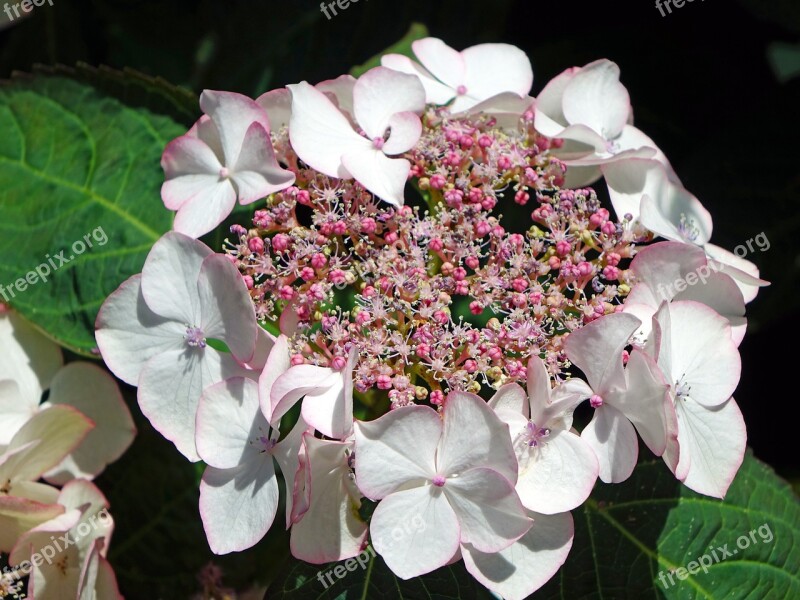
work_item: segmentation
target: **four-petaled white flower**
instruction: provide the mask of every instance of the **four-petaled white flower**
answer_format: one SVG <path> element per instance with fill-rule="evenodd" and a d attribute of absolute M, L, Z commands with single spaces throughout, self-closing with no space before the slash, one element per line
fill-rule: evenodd
<path fill-rule="evenodd" d="M 495 43 L 475 45 L 460 52 L 448 46 L 440 39 L 429 37 L 412 42 L 412 49 L 420 64 L 403 55 L 397 54 L 385 54 L 381 59 L 382 66 L 418 77 L 424 87 L 428 103 L 443 105 L 453 101 L 450 107 L 452 114 L 473 109 L 481 103 L 503 94 L 510 94 L 520 98 L 526 97 L 533 85 L 533 73 L 530 61 L 525 53 L 512 45 Z"/>
<path fill-rule="evenodd" d="M 206 90 L 200 97 L 200 106 L 205 114 L 186 134 L 172 141 L 165 149 L 162 160 L 166 180 L 162 188 L 162 197 L 166 208 L 177 211 L 173 229 L 196 239 L 212 230 L 230 214 L 236 202 L 247 205 L 289 186 L 294 182 L 294 174 L 278 165 L 270 138 L 270 123 L 266 111 L 253 100 L 237 93 Z"/>
<path fill-rule="evenodd" d="M 590 402 L 595 411 L 593 418 L 580 435 L 595 450 L 600 466 L 599 476 L 605 483 L 618 483 L 626 480 L 632 473 L 638 457 L 637 431 L 653 453 L 660 457 L 667 448 L 669 426 L 675 421 L 674 408 L 669 400 L 668 386 L 653 359 L 641 350 L 633 349 L 626 368 L 623 363 L 623 353 L 631 337 L 641 326 L 640 320 L 631 314 L 615 313 L 600 318 L 571 333 L 565 343 L 568 358 L 585 374 L 592 391 Z"/>
<path fill-rule="evenodd" d="M 107 299 L 98 314 L 96 338 L 106 363 L 115 375 L 127 383 L 139 387 L 138 398 L 143 413 L 158 431 L 175 444 L 179 451 L 192 461 L 200 460 L 195 445 L 195 419 L 200 395 L 211 385 L 231 377 L 246 375 L 243 365 L 254 358 L 259 329 L 247 288 L 238 271 L 225 256 L 216 254 L 200 242 L 177 232 L 170 232 L 155 244 L 146 261 L 142 274 L 132 277 Z M 226 343 L 230 353 L 219 351 L 207 343 L 211 339 Z"/>
<path fill-rule="evenodd" d="M 516 489 L 524 506 L 528 509 L 546 514 L 553 514 L 571 510 L 584 502 L 591 491 L 598 475 L 598 462 L 593 450 L 580 436 L 571 431 L 572 415 L 577 405 L 592 395 L 592 391 L 582 380 L 572 379 L 552 389 L 545 364 L 540 358 L 534 357 L 529 361 L 527 377 L 527 393 L 517 384 L 509 384 L 499 389 L 489 403 L 503 422 L 509 425 L 513 445 L 519 461 L 519 473 Z"/>
<path fill-rule="evenodd" d="M 404 205 L 403 191 L 411 165 L 406 158 L 389 158 L 402 154 L 413 147 L 421 136 L 422 126 L 419 116 L 425 107 L 425 92 L 418 78 L 381 67 L 375 67 L 360 77 L 353 87 L 353 116 L 360 132 L 356 131 L 348 118 L 324 92 L 305 82 L 288 86 L 292 94 L 292 103 L 289 133 L 292 146 L 299 158 L 313 168 L 329 176 L 347 179 L 353 178 L 379 198 L 396 206 Z"/>
<path fill-rule="evenodd" d="M 700 493 L 720 498 L 724 496 L 743 460 L 746 446 L 746 430 L 742 414 L 732 395 L 739 381 L 741 370 L 741 360 L 735 344 L 731 338 L 730 323 L 708 306 L 692 301 L 663 302 L 653 319 L 654 341 L 651 350 L 670 386 L 669 393 L 678 418 L 670 424 L 669 443 L 663 458 L 677 478 L 690 488 Z"/>
<path fill-rule="evenodd" d="M 373 514 L 371 526 L 375 549 L 397 576 L 406 579 L 427 573 L 447 564 L 456 554 L 464 543 L 481 552 L 494 553 L 509 547 L 530 529 L 531 523 L 514 489 L 517 479 L 517 459 L 512 446 L 508 427 L 481 398 L 468 393 L 452 392 L 446 398 L 442 415 L 428 407 L 416 406 L 400 407 L 372 422 L 357 422 L 355 430 L 355 460 L 357 485 L 366 498 L 381 500 Z M 418 515 L 425 523 L 425 527 L 397 539 L 391 533 Z"/>
<path fill-rule="evenodd" d="M 273 459 L 287 454 L 285 441 L 279 441 L 279 431 L 270 427 L 260 408 L 258 383 L 248 378 L 238 377 L 215 384 L 205 390 L 198 407 L 196 440 L 198 454 L 207 465 L 200 487 L 200 512 L 211 549 L 218 555 L 248 549 L 262 539 L 274 521 L 278 505 L 279 491 Z M 299 452 L 299 443 L 294 448 L 295 457 Z"/>
<path fill-rule="evenodd" d="M 654 158 L 665 165 L 673 178 L 677 180 L 666 158 L 651 139 L 631 124 L 632 114 L 628 91 L 619 81 L 620 71 L 616 63 L 603 59 L 580 68 L 576 67 L 566 70 L 548 83 L 536 99 L 534 124 L 537 130 L 548 137 L 565 140 L 565 144 L 558 152 L 568 166 L 566 187 L 582 187 L 596 181 L 601 174 L 599 166 L 633 158 Z"/>

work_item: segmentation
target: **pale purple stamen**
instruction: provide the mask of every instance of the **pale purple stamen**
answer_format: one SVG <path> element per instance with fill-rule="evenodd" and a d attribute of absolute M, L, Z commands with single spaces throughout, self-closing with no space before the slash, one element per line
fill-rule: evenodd
<path fill-rule="evenodd" d="M 442 487 L 444 486 L 446 482 L 446 478 L 441 475 L 436 475 L 432 480 L 433 485 L 437 487 Z"/>
<path fill-rule="evenodd" d="M 224 167 L 222 167 L 219 172 L 219 178 L 222 179 L 226 179 L 230 176 L 230 172 L 228 168 Z"/>
<path fill-rule="evenodd" d="M 685 215 L 682 213 L 678 229 L 680 235 L 686 240 L 692 242 L 696 241 L 700 234 L 700 230 L 695 225 L 693 219 L 687 219 Z"/>
<path fill-rule="evenodd" d="M 543 439 L 549 436 L 550 430 L 547 428 L 538 427 L 533 421 L 529 421 L 525 433 L 526 442 L 529 447 L 537 447 L 542 443 Z"/>
<path fill-rule="evenodd" d="M 596 394 L 590 397 L 590 405 L 594 408 L 596 409 L 602 407 L 604 404 L 604 399 L 600 396 Z"/>
<path fill-rule="evenodd" d="M 373 146 L 377 149 L 382 149 L 385 143 L 385 139 L 382 137 L 375 137 L 373 141 Z"/>
<path fill-rule="evenodd" d="M 205 348 L 207 344 L 204 332 L 200 328 L 196 327 L 187 327 L 185 338 L 187 343 L 190 347 L 194 347 Z"/>
<path fill-rule="evenodd" d="M 462 85 L 459 85 L 456 91 L 458 95 L 462 96 L 466 94 L 467 92 L 468 91 L 466 86 Z"/>

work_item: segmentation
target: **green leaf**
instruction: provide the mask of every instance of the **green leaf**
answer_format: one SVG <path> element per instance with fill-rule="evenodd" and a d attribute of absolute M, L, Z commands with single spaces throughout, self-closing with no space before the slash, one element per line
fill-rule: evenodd
<path fill-rule="evenodd" d="M 563 569 L 532 597 L 536 600 L 573 598 L 588 599 L 645 598 L 706 599 L 741 598 L 800 598 L 800 580 L 796 571 L 800 560 L 800 504 L 789 486 L 749 453 L 724 502 L 699 495 L 678 483 L 660 459 L 639 464 L 630 480 L 618 485 L 599 484 L 587 504 L 573 512 L 576 531 L 572 551 Z M 314 598 L 329 600 L 360 600 L 364 598 L 462 599 L 490 597 L 459 563 L 411 581 L 397 580 L 378 557 L 363 570 L 356 564 L 354 572 L 348 572 L 326 589 L 318 579 L 337 565 L 316 566 L 295 562 L 273 586 L 266 597 L 287 600 Z M 674 572 L 703 557 L 708 567 L 682 580 Z M 724 547 L 733 555 L 722 559 Z M 662 573 L 666 586 L 658 578 Z"/>
<path fill-rule="evenodd" d="M 53 339 L 77 353 L 90 356 L 95 347 L 94 326 L 96 315 L 105 298 L 130 276 L 140 272 L 148 251 L 158 238 L 171 228 L 172 214 L 164 208 L 159 195 L 164 176 L 159 165 L 163 149 L 170 140 L 186 132 L 184 126 L 144 109 L 132 109 L 87 85 L 61 77 L 18 77 L 0 89 L 0 278 L 0 296 Z M 36 277 L 37 265 L 44 277 Z"/>
<path fill-rule="evenodd" d="M 115 98 L 130 108 L 143 108 L 157 114 L 167 116 L 189 128 L 196 122 L 200 115 L 199 98 L 197 94 L 181 86 L 174 85 L 161 77 L 153 77 L 129 67 L 119 70 L 103 65 L 95 67 L 79 61 L 74 68 L 63 65 L 50 66 L 37 64 L 32 68 L 35 75 L 58 76 L 78 81 L 89 85 L 105 95 Z"/>
<path fill-rule="evenodd" d="M 358 77 L 370 69 L 381 65 L 381 56 L 391 53 L 400 54 L 413 58 L 413 53 L 411 45 L 414 41 L 430 36 L 428 30 L 424 24 L 418 23 L 412 23 L 408 31 L 402 39 L 378 54 L 374 56 L 361 65 L 352 68 L 350 72 L 354 77 Z"/>
<path fill-rule="evenodd" d="M 677 482 L 661 460 L 641 463 L 627 482 L 617 485 L 598 485 L 589 502 L 573 513 L 577 530 L 572 551 L 564 568 L 544 587 L 533 596 L 537 599 L 576 598 L 672 598 L 680 600 L 738 598 L 800 598 L 800 579 L 796 570 L 800 560 L 800 505 L 790 486 L 749 453 L 723 502 L 697 494 Z M 708 567 L 692 575 L 680 571 L 701 558 Z M 734 555 L 723 558 L 725 548 Z M 677 573 L 688 576 L 681 581 Z"/>

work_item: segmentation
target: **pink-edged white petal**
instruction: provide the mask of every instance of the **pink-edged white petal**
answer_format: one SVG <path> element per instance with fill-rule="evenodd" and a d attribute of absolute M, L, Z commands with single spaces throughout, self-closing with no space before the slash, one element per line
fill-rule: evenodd
<path fill-rule="evenodd" d="M 608 140 L 616 138 L 628 121 L 630 113 L 630 98 L 626 88 L 619 82 L 620 70 L 616 64 L 607 60 L 599 60 L 584 67 L 574 75 L 563 93 L 562 102 L 563 113 L 569 124 L 582 124 L 588 126 Z"/>
<path fill-rule="evenodd" d="M 451 391 L 445 399 L 443 418 L 444 427 L 436 461 L 438 473 L 444 476 L 456 475 L 475 467 L 486 467 L 496 471 L 514 484 L 517 479 L 517 459 L 512 446 L 508 427 L 488 405 L 478 396 L 465 392 Z"/>
<path fill-rule="evenodd" d="M 309 507 L 300 520 L 292 526 L 290 543 L 292 555 L 296 558 L 315 564 L 337 561 L 352 557 L 359 553 L 367 537 L 368 526 L 359 516 L 360 496 L 352 480 L 346 451 L 352 448 L 352 443 L 319 440 L 307 434 L 303 436 L 310 471 L 311 495 Z"/>
<path fill-rule="evenodd" d="M 291 356 L 289 346 L 289 339 L 286 335 L 282 334 L 277 337 L 264 366 L 258 381 L 259 389 L 260 404 L 262 412 L 269 421 L 274 424 L 283 415 L 279 415 L 274 421 L 273 416 L 273 408 L 271 398 L 271 392 L 274 384 L 277 379 L 291 368 Z"/>
<path fill-rule="evenodd" d="M 142 275 L 138 274 L 128 279 L 106 299 L 99 312 L 96 323 L 96 340 L 105 363 L 116 376 L 129 385 L 137 386 L 142 369 L 148 360 L 157 355 L 170 350 L 177 350 L 185 347 L 186 325 L 160 316 L 149 309 L 141 292 L 141 283 Z"/>
<path fill-rule="evenodd" d="M 20 481 L 36 481 L 45 473 L 57 465 L 83 441 L 94 426 L 93 422 L 74 408 L 66 406 L 55 406 L 38 413 L 27 422 L 13 437 L 6 452 L 13 455 L 0 465 L 0 481 L 8 481 L 12 483 Z M 14 451 L 25 446 L 24 451 Z"/>
<path fill-rule="evenodd" d="M 19 388 L 20 398 L 31 406 L 39 405 L 43 390 L 48 388 L 52 379 L 63 363 L 63 356 L 58 345 L 46 337 L 20 316 L 12 311 L 0 312 L 0 346 L 3 354 L 0 363 L 0 380 L 8 379 L 16 381 Z"/>
<path fill-rule="evenodd" d="M 25 498 L 0 495 L 0 552 L 10 553 L 19 538 L 26 532 L 42 524 L 55 518 L 64 513 L 64 507 L 54 502 L 47 504 Z"/>
<path fill-rule="evenodd" d="M 277 338 L 261 327 L 258 327 L 255 351 L 253 358 L 246 362 L 244 366 L 260 374 L 263 370 L 275 345 Z"/>
<path fill-rule="evenodd" d="M 270 392 L 271 414 L 271 420 L 274 424 L 287 413 L 300 399 L 308 394 L 324 392 L 334 386 L 342 379 L 342 375 L 330 368 L 304 364 L 293 366 L 275 379 L 271 386 Z M 275 365 L 279 367 L 283 365 Z"/>
<path fill-rule="evenodd" d="M 581 438 L 591 446 L 597 457 L 599 465 L 599 478 L 606 483 L 619 483 L 628 479 L 635 467 L 638 456 L 638 440 L 634 427 L 622 412 L 608 404 L 596 409 L 592 419 L 581 433 Z"/>
<path fill-rule="evenodd" d="M 425 91 L 417 76 L 401 73 L 385 67 L 374 67 L 361 76 L 353 88 L 354 115 L 357 122 L 370 140 L 384 137 L 387 127 L 407 126 L 405 122 L 391 123 L 390 118 L 398 113 L 421 114 L 425 106 Z M 420 126 L 417 138 L 421 131 Z"/>
<path fill-rule="evenodd" d="M 232 180 L 236 185 L 239 204 L 245 205 L 255 202 L 271 194 L 286 188 L 294 182 L 295 176 L 292 172 L 282 168 L 277 161 L 269 134 L 260 124 L 254 122 L 248 130 L 243 142 L 241 153 L 230 174 Z M 229 212 L 222 217 L 228 217 Z"/>
<path fill-rule="evenodd" d="M 38 404 L 30 402 L 22 396 L 19 386 L 15 380 L 0 380 L 0 453 L 8 445 L 15 434 L 38 410 Z"/>
<path fill-rule="evenodd" d="M 167 208 L 171 210 L 177 210 L 202 190 L 201 183 L 212 184 L 220 179 L 220 173 L 224 166 L 210 146 L 203 141 L 191 135 L 184 135 L 173 140 L 167 145 L 161 159 L 161 165 L 164 171 L 166 182 L 162 189 L 162 197 Z"/>
<path fill-rule="evenodd" d="M 338 377 L 332 379 L 332 384 L 327 389 L 308 392 L 304 399 L 301 413 L 303 418 L 308 424 L 327 437 L 344 440 L 353 434 L 353 403 L 352 372 L 358 357 L 357 351 L 355 347 L 351 349 L 345 368 L 341 372 L 337 373 Z"/>
<path fill-rule="evenodd" d="M 581 70 L 577 66 L 566 70 L 548 82 L 536 99 L 534 106 L 534 125 L 537 130 L 544 135 L 552 138 L 559 137 L 562 132 L 569 124 L 563 112 L 563 98 L 564 92 L 575 76 Z"/>
<path fill-rule="evenodd" d="M 458 550 L 461 532 L 457 517 L 442 489 L 434 486 L 425 485 L 393 493 L 379 503 L 373 514 L 371 522 L 372 545 L 395 575 L 406 580 L 431 572 L 447 564 Z"/>
<path fill-rule="evenodd" d="M 53 381 L 47 405 L 52 406 L 64 405 L 74 407 L 95 423 L 95 428 L 90 431 L 83 443 L 57 466 L 44 475 L 49 482 L 62 485 L 71 479 L 92 479 L 98 475 L 110 464 L 116 461 L 131 445 L 136 434 L 136 429 L 133 419 L 116 382 L 110 375 L 95 365 L 83 362 L 75 362 L 68 365 L 59 372 Z"/>
<path fill-rule="evenodd" d="M 593 392 L 586 382 L 577 378 L 571 378 L 552 389 L 550 396 L 550 401 L 544 408 L 532 404 L 531 420 L 548 428 L 569 430 L 572 426 L 574 411 L 582 402 L 592 396 Z"/>
<path fill-rule="evenodd" d="M 441 105 L 446 104 L 456 96 L 456 90 L 438 81 L 426 68 L 406 56 L 398 54 L 388 54 L 381 57 L 381 62 L 382 66 L 401 72 L 417 76 L 425 89 L 426 97 L 426 102 Z"/>
<path fill-rule="evenodd" d="M 344 153 L 359 148 L 368 148 L 372 146 L 371 142 L 354 131 L 349 121 L 325 94 L 306 82 L 288 86 L 292 94 L 292 112 L 289 129 L 291 145 L 301 160 L 313 168 L 331 177 L 349 178 L 350 174 L 343 166 L 341 158 Z"/>
<path fill-rule="evenodd" d="M 200 485 L 200 512 L 207 538 L 212 552 L 219 555 L 251 548 L 263 538 L 274 521 L 279 501 L 279 490 L 271 454 L 267 453 L 253 458 L 232 469 L 217 469 L 211 466 L 207 467 Z"/>
<path fill-rule="evenodd" d="M 355 458 L 358 487 L 366 497 L 375 500 L 383 498 L 410 482 L 420 485 L 426 480 L 432 480 L 437 474 L 435 459 L 437 449 L 443 430 L 442 422 L 435 410 L 421 406 L 399 407 L 371 422 L 355 422 Z"/>
<path fill-rule="evenodd" d="M 303 505 L 304 503 L 301 499 L 303 483 L 298 475 L 301 468 L 301 452 L 303 448 L 303 437 L 305 433 L 313 434 L 313 429 L 304 422 L 301 417 L 287 436 L 277 444 L 273 450 L 273 455 L 280 467 L 286 486 L 286 528 L 288 529 L 295 520 L 299 519 L 308 507 Z"/>
<path fill-rule="evenodd" d="M 523 419 L 528 420 L 530 411 L 528 397 L 526 392 L 522 387 L 515 383 L 511 383 L 500 387 L 487 404 L 497 413 L 509 413 L 515 415 L 522 415 Z"/>
<path fill-rule="evenodd" d="M 516 489 L 525 508 L 545 514 L 554 514 L 571 510 L 582 504 L 591 492 L 599 473 L 599 464 L 594 452 L 587 442 L 577 435 L 567 430 L 551 430 L 545 442 L 533 449 L 528 449 L 520 459 L 520 471 Z"/>
<path fill-rule="evenodd" d="M 648 229 L 657 235 L 669 240 L 680 241 L 700 245 L 706 244 L 711 236 L 713 226 L 710 214 L 702 205 L 699 200 L 684 188 L 670 183 L 664 187 L 660 187 L 655 196 L 648 194 L 643 195 L 640 206 L 640 222 Z M 667 176 L 663 174 L 658 177 L 663 179 Z"/>
<path fill-rule="evenodd" d="M 428 37 L 412 42 L 412 50 L 422 65 L 437 79 L 454 90 L 464 83 L 466 79 L 466 62 L 462 53 L 451 48 L 440 39 Z"/>
<path fill-rule="evenodd" d="M 479 102 L 501 93 L 510 92 L 523 96 L 529 93 L 533 83 L 533 73 L 530 61 L 526 54 L 518 48 L 507 44 L 490 43 L 477 45 L 466 49 L 461 53 L 465 66 L 465 71 L 463 83 L 466 89 L 465 95 L 458 95 L 452 107 L 454 113 L 473 107 Z"/>
<path fill-rule="evenodd" d="M 139 383 L 138 399 L 140 408 L 156 430 L 173 443 L 186 458 L 193 462 L 200 460 L 195 443 L 195 421 L 200 398 L 204 390 L 214 384 L 229 378 L 247 375 L 231 354 L 219 352 L 210 347 L 172 350 L 152 358 L 143 368 Z"/>
<path fill-rule="evenodd" d="M 573 543 L 574 533 L 573 519 L 570 513 L 563 513 L 552 515 L 545 515 L 529 512 L 529 516 L 533 519 L 533 524 L 528 532 L 516 542 L 507 548 L 497 553 L 488 553 L 480 552 L 470 545 L 462 545 L 462 553 L 466 568 L 480 583 L 506 600 L 525 600 L 556 574 L 566 560 Z"/>
<path fill-rule="evenodd" d="M 200 105 L 203 112 L 211 118 L 218 130 L 223 151 L 226 165 L 234 165 L 238 160 L 247 131 L 253 123 L 259 123 L 266 132 L 270 130 L 269 118 L 265 110 L 252 99 L 237 93 L 211 90 L 205 90 L 200 96 Z"/>
<path fill-rule="evenodd" d="M 609 403 L 619 410 L 633 423 L 642 439 L 655 455 L 659 456 L 664 453 L 667 443 L 667 426 L 671 419 L 667 413 L 673 410 L 669 394 L 670 387 L 660 370 L 655 360 L 640 350 L 634 349 L 631 353 L 626 369 L 627 388 L 625 392 L 614 394 L 608 398 Z"/>
<path fill-rule="evenodd" d="M 181 195 L 190 193 L 185 189 L 176 190 L 177 182 L 191 184 L 191 189 L 198 191 L 177 211 L 173 225 L 173 230 L 193 238 L 198 238 L 211 231 L 223 222 L 226 217 L 231 213 L 236 203 L 237 193 L 229 179 L 213 181 L 207 176 L 202 176 L 202 179 L 196 179 L 186 182 L 179 180 L 173 180 L 165 183 L 161 193 Z"/>
<path fill-rule="evenodd" d="M 284 127 L 288 127 L 291 116 L 291 110 L 292 96 L 288 89 L 283 88 L 269 91 L 258 97 L 255 101 L 258 105 L 266 111 L 272 131 L 278 132 Z"/>
<path fill-rule="evenodd" d="M 314 86 L 319 90 L 326 94 L 333 100 L 340 110 L 351 117 L 355 115 L 354 106 L 354 88 L 357 81 L 352 75 L 344 74 L 334 79 L 322 81 Z"/>
<path fill-rule="evenodd" d="M 342 155 L 342 163 L 353 177 L 370 192 L 387 202 L 398 207 L 404 205 L 404 188 L 409 175 L 411 165 L 408 160 L 400 158 L 389 158 L 380 150 L 369 147 L 361 147 L 348 151 Z"/>
<path fill-rule="evenodd" d="M 383 145 L 381 150 L 387 155 L 395 155 L 403 153 L 413 148 L 419 139 L 422 131 L 422 125 L 418 116 L 412 112 L 399 112 L 390 117 L 388 123 L 390 134 Z"/>
<path fill-rule="evenodd" d="M 688 466 L 683 481 L 689 488 L 699 493 L 723 499 L 743 460 L 746 447 L 747 434 L 745 425 L 740 409 L 732 397 L 727 402 L 711 408 L 707 408 L 690 400 L 676 402 L 676 408 L 678 419 L 678 443 L 680 447 L 681 463 L 687 462 Z M 682 464 L 677 467 L 678 472 L 684 469 Z"/>
<path fill-rule="evenodd" d="M 252 359 L 255 352 L 258 330 L 254 307 L 246 286 L 238 270 L 224 255 L 217 254 L 208 257 L 203 261 L 197 282 L 197 295 L 199 299 L 200 321 L 189 324 L 200 327 L 206 337 L 224 341 L 235 358 L 243 364 Z"/>
<path fill-rule="evenodd" d="M 529 530 L 531 523 L 517 494 L 512 483 L 505 477 L 493 469 L 480 467 L 465 471 L 457 477 L 448 478 L 442 489 L 457 517 L 461 531 L 460 542 L 470 544 L 481 551 L 495 552 L 507 547 L 521 537 Z"/>
<path fill-rule="evenodd" d="M 257 383 L 249 379 L 238 377 L 219 382 L 205 389 L 200 400 L 196 420 L 196 443 L 198 455 L 209 465 L 218 469 L 232 469 L 238 466 L 249 457 L 259 455 L 264 448 L 251 443 L 261 437 L 269 439 L 269 425 L 261 413 L 260 408 Z"/>
<path fill-rule="evenodd" d="M 497 122 L 497 126 L 503 129 L 518 129 L 520 122 L 520 118 L 531 109 L 535 100 L 531 97 L 527 95 L 521 95 L 511 92 L 503 92 L 487 99 L 476 104 L 466 111 L 469 115 L 481 114 L 481 113 L 489 115 L 495 118 Z"/>
<path fill-rule="evenodd" d="M 108 560 L 101 556 L 98 559 L 97 579 L 96 579 L 94 591 L 98 600 L 101 598 L 112 600 L 124 600 L 120 592 L 116 576 L 114 571 Z"/>
<path fill-rule="evenodd" d="M 640 327 L 640 322 L 635 316 L 624 313 L 614 313 L 600 318 L 570 334 L 565 343 L 568 357 L 587 377 L 589 384 L 596 393 L 602 395 L 614 389 L 625 389 L 625 383 L 622 358 L 622 353 L 631 336 Z"/>
<path fill-rule="evenodd" d="M 154 244 L 144 264 L 141 281 L 141 290 L 148 308 L 159 316 L 185 324 L 196 325 L 199 321 L 199 309 L 200 301 L 197 289 L 197 282 L 204 259 L 214 253 L 204 243 L 178 232 L 168 232 Z"/>
<path fill-rule="evenodd" d="M 719 266 L 721 271 L 733 278 L 743 295 L 745 303 L 751 302 L 758 295 L 758 288 L 770 285 L 768 281 L 761 279 L 758 267 L 753 263 L 716 245 L 708 243 L 704 246 L 705 253 Z"/>
<path fill-rule="evenodd" d="M 662 332 L 661 345 L 658 356 L 659 365 L 678 396 L 690 398 L 708 407 L 724 403 L 735 392 L 741 373 L 741 359 L 737 348 L 731 337 L 730 324 L 712 309 L 700 303 L 689 301 L 678 301 L 670 304 L 664 303 L 654 318 L 659 322 Z"/>

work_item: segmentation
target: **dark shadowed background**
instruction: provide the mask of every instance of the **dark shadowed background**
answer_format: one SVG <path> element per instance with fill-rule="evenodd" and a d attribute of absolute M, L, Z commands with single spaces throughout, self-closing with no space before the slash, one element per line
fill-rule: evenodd
<path fill-rule="evenodd" d="M 800 400 L 794 389 L 794 362 L 800 337 L 797 285 L 800 274 L 800 253 L 796 245 L 800 231 L 800 171 L 797 167 L 800 121 L 800 4 L 795 0 L 695 0 L 663 17 L 651 0 L 546 2 L 498 0 L 420 1 L 360 0 L 328 21 L 316 2 L 288 0 L 282 2 L 113 0 L 54 0 L 10 24 L 0 11 L 0 78 L 32 70 L 34 63 L 74 65 L 78 62 L 139 70 L 199 92 L 205 88 L 232 90 L 252 96 L 303 79 L 313 82 L 339 76 L 402 37 L 414 21 L 426 24 L 431 33 L 458 49 L 481 42 L 505 41 L 523 48 L 532 59 L 535 76 L 533 95 L 563 69 L 605 57 L 617 61 L 632 98 L 637 125 L 661 145 L 688 189 L 698 196 L 715 218 L 713 242 L 730 250 L 764 231 L 770 242 L 769 250 L 748 255 L 771 283 L 749 307 L 750 330 L 742 346 L 743 374 L 736 397 L 745 415 L 751 444 L 757 457 L 774 466 L 786 478 L 798 480 L 796 425 L 786 408 Z M 119 525 L 111 556 L 124 591 L 130 597 L 184 597 L 182 590 L 201 589 L 194 576 L 210 558 L 196 514 L 196 474 L 139 418 L 141 435 L 130 454 L 107 472 L 99 484 L 108 494 Z M 268 579 L 281 565 L 287 540 L 277 533 L 251 552 L 219 561 L 237 587 L 257 573 Z"/>

